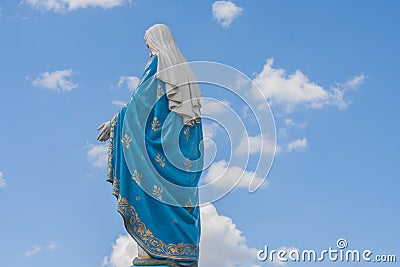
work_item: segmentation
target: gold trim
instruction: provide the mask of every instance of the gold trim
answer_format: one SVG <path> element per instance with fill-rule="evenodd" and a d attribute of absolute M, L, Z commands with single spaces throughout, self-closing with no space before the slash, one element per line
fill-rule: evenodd
<path fill-rule="evenodd" d="M 161 240 L 153 235 L 153 234 L 140 219 L 134 207 L 128 203 L 127 199 L 120 196 L 118 198 L 118 211 L 122 216 L 124 221 L 125 227 L 129 233 L 140 246 L 148 253 L 153 256 L 172 259 L 179 260 L 198 261 L 198 246 L 194 244 L 184 243 L 172 244 L 166 244 Z"/>

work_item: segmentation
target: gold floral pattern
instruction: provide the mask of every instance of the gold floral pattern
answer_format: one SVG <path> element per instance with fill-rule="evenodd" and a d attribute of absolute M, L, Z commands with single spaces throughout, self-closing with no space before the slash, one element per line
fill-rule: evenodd
<path fill-rule="evenodd" d="M 189 158 L 185 158 L 184 163 L 185 167 L 187 172 L 190 171 L 191 167 L 192 167 L 192 163 L 190 159 Z"/>
<path fill-rule="evenodd" d="M 141 183 L 142 175 L 136 168 L 133 173 L 132 178 L 136 183 L 140 185 Z"/>
<path fill-rule="evenodd" d="M 156 185 L 155 184 L 153 190 L 152 195 L 159 200 L 162 200 L 163 189 Z"/>
<path fill-rule="evenodd" d="M 194 208 L 194 206 L 192 202 L 192 199 L 190 199 L 185 203 L 184 208 L 189 212 L 191 212 Z"/>
<path fill-rule="evenodd" d="M 184 133 L 186 137 L 186 141 L 188 142 L 190 137 L 190 127 L 186 127 L 186 130 L 185 128 Z"/>
<path fill-rule="evenodd" d="M 158 153 L 155 159 L 155 161 L 159 163 L 162 168 L 166 167 L 165 166 L 165 159 L 160 155 L 162 154 Z"/>
<path fill-rule="evenodd" d="M 124 134 L 122 139 L 121 140 L 122 143 L 126 149 L 129 149 L 130 145 L 132 141 L 132 139 L 128 134 Z"/>
<path fill-rule="evenodd" d="M 157 86 L 157 98 L 159 99 L 164 95 L 164 91 L 160 84 Z"/>
<path fill-rule="evenodd" d="M 153 131 L 157 131 L 160 126 L 161 125 L 159 119 L 158 121 L 157 117 L 154 117 L 154 118 L 151 124 L 150 124 L 152 127 Z"/>

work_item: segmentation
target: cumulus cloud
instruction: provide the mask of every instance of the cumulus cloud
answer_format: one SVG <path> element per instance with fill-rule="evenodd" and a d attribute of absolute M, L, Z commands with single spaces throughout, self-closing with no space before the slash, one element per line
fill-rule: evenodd
<path fill-rule="evenodd" d="M 212 9 L 214 18 L 224 27 L 229 27 L 235 18 L 236 18 L 243 12 L 243 8 L 240 7 L 230 1 L 217 1 L 212 4 Z"/>
<path fill-rule="evenodd" d="M 73 71 L 69 69 L 67 70 L 62 70 L 50 72 L 47 71 L 38 75 L 40 76 L 34 80 L 32 84 L 34 87 L 38 87 L 57 91 L 59 92 L 70 91 L 79 86 L 70 80 L 68 79 L 72 76 L 73 72 Z"/>
<path fill-rule="evenodd" d="M 209 150 L 207 149 L 211 149 L 214 143 L 213 138 L 215 138 L 218 132 L 221 127 L 220 125 L 214 122 L 210 123 L 204 123 L 202 124 L 203 128 L 204 147 L 206 152 Z"/>
<path fill-rule="evenodd" d="M 237 228 L 230 217 L 220 215 L 217 211 L 214 205 L 210 204 L 205 206 L 201 207 L 202 233 L 200 245 L 200 267 L 217 266 L 223 267 L 244 266 L 253 266 L 256 259 L 256 249 L 247 247 L 246 239 L 242 232 Z"/>
<path fill-rule="evenodd" d="M 203 98 L 201 101 L 202 107 L 202 111 L 208 115 L 227 112 L 230 110 L 230 102 L 226 100 L 220 100 L 209 98 Z"/>
<path fill-rule="evenodd" d="M 287 148 L 287 149 L 289 152 L 294 151 L 300 151 L 304 150 L 307 146 L 307 138 L 303 137 L 305 138 L 294 140 L 288 143 Z"/>
<path fill-rule="evenodd" d="M 280 146 L 276 145 L 275 140 L 271 140 L 271 138 L 260 136 L 262 135 L 251 136 L 247 136 L 243 134 L 239 146 L 237 146 L 235 150 L 235 154 L 240 155 L 245 155 L 249 154 L 250 155 L 256 153 L 261 153 L 272 154 L 280 152 L 281 149 Z"/>
<path fill-rule="evenodd" d="M 204 138 L 208 138 L 210 139 L 214 138 L 217 134 L 218 131 L 221 126 L 218 124 L 214 122 L 210 123 L 203 123 L 203 134 Z"/>
<path fill-rule="evenodd" d="M 106 145 L 100 144 L 98 145 L 90 144 L 91 143 L 87 144 L 87 155 L 88 159 L 92 164 L 95 167 L 104 167 L 107 165 L 108 153 L 108 146 Z"/>
<path fill-rule="evenodd" d="M 202 177 L 202 182 L 206 184 L 212 183 L 213 187 L 220 188 L 229 189 L 233 187 L 237 183 L 237 188 L 248 188 L 251 182 L 254 184 L 261 184 L 264 179 L 260 177 L 255 173 L 250 171 L 244 170 L 240 167 L 236 166 L 229 166 L 228 162 L 224 160 L 219 160 L 221 161 L 214 162 L 209 168 L 207 172 L 203 178 Z"/>
<path fill-rule="evenodd" d="M 82 8 L 95 7 L 99 7 L 105 9 L 116 7 L 120 6 L 131 1 L 123 0 L 24 0 L 20 3 L 24 3 L 35 9 L 43 11 L 51 11 L 59 13 L 63 13 L 74 10 Z"/>
<path fill-rule="evenodd" d="M 354 89 L 360 85 L 364 79 L 364 75 L 357 76 L 345 83 L 338 83 L 333 87 L 329 89 L 326 89 L 314 82 L 310 81 L 308 77 L 301 71 L 297 70 L 293 73 L 288 75 L 285 69 L 273 67 L 273 58 L 269 58 L 266 62 L 262 70 L 255 78 L 255 83 L 259 86 L 263 93 L 273 104 L 277 104 L 283 106 L 286 111 L 292 111 L 295 106 L 302 105 L 313 108 L 321 108 L 328 105 L 335 105 L 342 109 L 346 107 L 349 103 L 344 97 L 347 90 Z"/>
<path fill-rule="evenodd" d="M 126 85 L 130 91 L 134 91 L 136 89 L 140 82 L 140 79 L 138 77 L 134 76 L 122 76 L 119 78 L 118 85 L 120 87 L 125 84 L 127 84 Z"/>
<path fill-rule="evenodd" d="M 256 266 L 255 263 L 257 255 L 257 250 L 253 248 L 249 248 L 246 243 L 246 239 L 242 232 L 236 227 L 231 218 L 219 214 L 214 205 L 211 204 L 201 207 L 201 226 L 202 232 L 200 244 L 200 267 L 218 266 L 221 267 L 246 266 Z M 112 246 L 112 251 L 110 256 L 104 258 L 103 264 L 112 267 L 129 267 L 134 257 L 137 257 L 137 245 L 130 236 L 124 235 L 119 237 Z"/>
<path fill-rule="evenodd" d="M 118 267 L 128 267 L 132 265 L 132 261 L 138 254 L 138 249 L 137 244 L 130 236 L 126 235 L 120 235 L 117 239 L 113 245 L 112 243 L 112 252 L 110 256 L 105 257 L 103 261 L 103 265 L 107 266 Z"/>
<path fill-rule="evenodd" d="M 6 185 L 6 178 L 5 180 L 4 175 L 1 171 L 0 173 L 0 187 L 5 187 Z"/>

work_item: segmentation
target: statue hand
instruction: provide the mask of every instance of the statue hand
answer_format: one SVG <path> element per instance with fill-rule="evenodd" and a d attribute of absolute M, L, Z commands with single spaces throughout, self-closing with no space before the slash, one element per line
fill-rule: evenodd
<path fill-rule="evenodd" d="M 110 127 L 111 129 L 110 121 L 108 121 L 103 123 L 96 129 L 99 130 L 100 130 L 100 132 L 98 136 L 97 135 L 97 140 L 103 142 L 108 140 L 110 136 Z"/>

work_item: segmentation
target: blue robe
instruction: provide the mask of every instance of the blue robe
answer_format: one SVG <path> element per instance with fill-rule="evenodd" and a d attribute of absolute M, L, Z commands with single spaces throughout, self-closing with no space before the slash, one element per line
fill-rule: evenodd
<path fill-rule="evenodd" d="M 107 181 L 113 183 L 113 194 L 117 197 L 119 213 L 122 215 L 126 229 L 136 242 L 150 255 L 156 258 L 172 259 L 182 264 L 198 261 L 199 253 L 200 227 L 200 217 L 198 203 L 198 184 L 203 164 L 202 154 L 203 150 L 201 122 L 190 126 L 184 125 L 182 117 L 169 109 L 166 95 L 164 82 L 156 78 L 157 66 L 157 56 L 152 56 L 146 66 L 141 81 L 128 104 L 121 109 L 111 120 L 111 129 L 109 149 Z"/>

